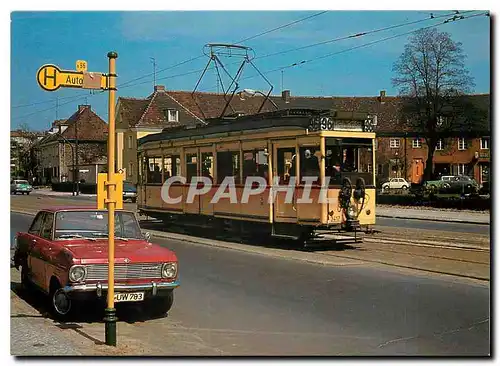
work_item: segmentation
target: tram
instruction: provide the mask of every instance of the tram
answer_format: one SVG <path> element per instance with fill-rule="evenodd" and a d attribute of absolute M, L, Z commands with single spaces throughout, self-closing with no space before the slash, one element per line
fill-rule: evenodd
<path fill-rule="evenodd" d="M 252 233 L 265 232 L 274 236 L 306 241 L 321 232 L 354 233 L 370 228 L 375 222 L 375 131 L 376 117 L 367 113 L 330 110 L 288 109 L 251 115 L 227 117 L 207 121 L 207 126 L 189 129 L 184 128 L 170 129 L 140 138 L 138 146 L 138 209 L 140 213 L 162 220 L 201 226 L 235 225 L 249 229 Z M 204 177 L 204 185 L 209 184 L 200 195 L 190 196 L 189 190 L 200 185 L 200 177 Z M 245 194 L 245 189 L 254 188 L 259 179 L 265 186 Z M 169 197 L 175 197 L 175 202 L 164 199 L 167 192 Z M 226 194 L 220 194 L 221 186 Z M 173 182 L 172 177 L 181 178 Z"/>

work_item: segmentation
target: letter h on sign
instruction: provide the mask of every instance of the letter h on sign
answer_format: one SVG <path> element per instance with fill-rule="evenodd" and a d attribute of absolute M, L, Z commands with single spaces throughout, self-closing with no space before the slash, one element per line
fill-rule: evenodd
<path fill-rule="evenodd" d="M 52 79 L 53 81 L 53 85 L 55 88 L 56 84 L 57 70 L 55 69 L 53 69 L 53 75 L 48 75 L 47 68 L 45 68 L 44 71 L 44 85 L 48 85 L 47 84 L 48 79 Z"/>

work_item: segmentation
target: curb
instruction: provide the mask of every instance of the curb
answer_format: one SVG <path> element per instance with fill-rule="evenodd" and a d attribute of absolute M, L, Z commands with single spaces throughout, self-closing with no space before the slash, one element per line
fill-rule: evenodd
<path fill-rule="evenodd" d="M 482 222 L 466 220 L 454 219 L 447 219 L 429 218 L 407 217 L 402 216 L 392 215 L 377 214 L 376 217 L 386 218 L 399 219 L 411 220 L 430 221 L 437 222 L 458 223 L 470 224 L 481 225 L 490 225 L 490 222 Z"/>

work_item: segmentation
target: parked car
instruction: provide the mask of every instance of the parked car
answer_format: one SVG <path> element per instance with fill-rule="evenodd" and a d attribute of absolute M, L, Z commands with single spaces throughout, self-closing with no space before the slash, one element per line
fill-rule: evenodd
<path fill-rule="evenodd" d="M 410 187 L 410 183 L 408 182 L 403 178 L 392 178 L 387 182 L 382 185 L 382 191 L 387 191 L 391 189 L 401 189 L 406 190 Z"/>
<path fill-rule="evenodd" d="M 469 195 L 470 194 L 477 194 L 480 188 L 478 184 L 474 179 L 467 176 L 455 176 L 449 180 L 450 187 L 449 191 L 452 193 Z"/>
<path fill-rule="evenodd" d="M 28 194 L 28 196 L 33 189 L 33 188 L 29 183 L 27 180 L 12 180 L 11 182 L 11 186 L 10 190 L 11 194 L 16 194 L 19 192 L 23 194 Z"/>
<path fill-rule="evenodd" d="M 442 176 L 440 179 L 436 180 L 429 180 L 424 183 L 425 188 L 429 193 L 433 194 L 445 191 L 451 187 L 450 182 L 450 180 L 454 177 L 452 176 Z"/>
<path fill-rule="evenodd" d="M 130 198 L 131 202 L 135 203 L 137 199 L 137 189 L 135 185 L 130 182 L 124 181 L 123 184 L 123 201 L 125 201 Z"/>
<path fill-rule="evenodd" d="M 455 194 L 463 194 L 468 195 L 477 193 L 479 190 L 479 186 L 475 180 L 467 176 L 442 176 L 440 180 L 426 181 L 426 188 L 432 193 Z"/>
<path fill-rule="evenodd" d="M 28 232 L 20 232 L 16 234 L 12 263 L 21 273 L 21 281 L 24 286 L 31 289 L 36 288 L 49 296 L 52 313 L 57 318 L 66 318 L 77 305 L 90 300 L 101 300 L 103 306 L 107 298 L 108 280 L 108 251 L 107 212 L 90 208 L 43 209 L 34 218 Z M 134 213 L 121 210 L 115 213 L 115 288 L 114 300 L 120 306 L 127 302 L 139 302 L 152 316 L 164 316 L 170 309 L 173 303 L 173 291 L 178 285 L 178 261 L 174 252 L 150 242 L 149 234 L 143 235 Z"/>

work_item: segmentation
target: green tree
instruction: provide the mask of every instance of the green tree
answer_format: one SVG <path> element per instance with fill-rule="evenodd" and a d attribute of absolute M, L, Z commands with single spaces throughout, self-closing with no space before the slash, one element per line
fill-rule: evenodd
<path fill-rule="evenodd" d="M 439 137 L 448 135 L 452 132 L 466 132 L 475 130 L 485 119 L 485 112 L 478 109 L 467 95 L 474 88 L 474 82 L 464 64 L 465 58 L 461 43 L 453 41 L 448 33 L 438 31 L 433 28 L 420 30 L 413 35 L 405 46 L 404 51 L 394 64 L 393 69 L 395 75 L 391 82 L 397 87 L 402 98 L 402 105 L 400 118 L 407 122 L 411 130 L 416 132 L 426 140 L 428 151 L 424 173 L 424 180 L 430 179 L 433 172 L 433 157 Z"/>

